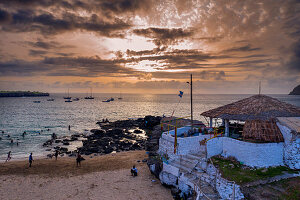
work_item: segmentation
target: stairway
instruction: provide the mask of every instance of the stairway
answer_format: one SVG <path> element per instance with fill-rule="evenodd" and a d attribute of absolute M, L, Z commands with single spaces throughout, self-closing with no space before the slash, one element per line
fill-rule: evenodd
<path fill-rule="evenodd" d="M 209 199 L 214 200 L 221 199 L 217 191 L 210 185 L 204 181 L 201 181 L 201 177 L 206 176 L 208 176 L 200 166 L 198 165 L 202 162 L 206 162 L 206 156 L 204 152 L 200 152 L 198 153 L 193 153 L 185 155 L 180 155 L 179 159 L 169 162 L 169 165 L 171 165 L 179 169 L 180 175 L 180 176 L 184 176 L 191 184 L 199 187 L 203 194 L 202 195 L 200 191 L 196 191 L 198 192 L 198 200 L 206 199 L 207 200 Z"/>

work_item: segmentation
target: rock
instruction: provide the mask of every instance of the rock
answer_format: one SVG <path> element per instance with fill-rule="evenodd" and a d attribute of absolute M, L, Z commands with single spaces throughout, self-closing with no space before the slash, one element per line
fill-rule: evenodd
<path fill-rule="evenodd" d="M 142 131 L 138 129 L 137 129 L 133 131 L 135 132 L 134 133 L 138 134 L 142 133 Z"/>
<path fill-rule="evenodd" d="M 93 129 L 89 132 L 91 132 L 96 135 L 100 135 L 105 133 L 105 131 L 103 130 L 97 129 Z"/>
<path fill-rule="evenodd" d="M 71 143 L 67 142 L 63 142 L 63 145 L 69 145 Z"/>
<path fill-rule="evenodd" d="M 290 92 L 289 95 L 300 95 L 300 85 L 296 86 L 293 90 L 293 91 Z"/>

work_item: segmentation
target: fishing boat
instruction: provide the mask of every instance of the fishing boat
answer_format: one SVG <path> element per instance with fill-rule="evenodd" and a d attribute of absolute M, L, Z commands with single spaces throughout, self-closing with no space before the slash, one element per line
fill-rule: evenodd
<path fill-rule="evenodd" d="M 42 101 L 33 101 L 33 103 L 40 103 Z"/>
<path fill-rule="evenodd" d="M 92 88 L 90 88 L 91 92 L 91 95 L 90 96 L 86 96 L 85 99 L 94 99 L 94 97 L 92 95 Z"/>
<path fill-rule="evenodd" d="M 68 99 L 64 102 L 72 102 L 72 100 Z"/>
<path fill-rule="evenodd" d="M 111 99 L 104 100 L 101 102 L 109 102 L 114 101 L 114 98 L 109 98 Z"/>
<path fill-rule="evenodd" d="M 68 90 L 68 96 L 63 98 L 66 99 L 70 100 L 71 98 L 69 94 L 69 87 Z"/>
<path fill-rule="evenodd" d="M 56 99 L 50 98 L 52 99 L 47 99 L 47 101 L 54 101 Z"/>
<path fill-rule="evenodd" d="M 74 98 L 73 101 L 79 101 L 79 98 Z"/>

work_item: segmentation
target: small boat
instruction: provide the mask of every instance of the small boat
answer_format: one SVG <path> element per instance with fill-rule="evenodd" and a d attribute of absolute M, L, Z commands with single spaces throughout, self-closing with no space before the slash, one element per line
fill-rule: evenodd
<path fill-rule="evenodd" d="M 70 100 L 71 98 L 69 94 L 69 88 L 68 90 L 68 95 L 69 96 L 65 97 L 62 98 L 66 99 Z"/>
<path fill-rule="evenodd" d="M 73 101 L 69 99 L 64 102 L 71 102 Z"/>
<path fill-rule="evenodd" d="M 92 88 L 90 88 L 91 90 L 91 95 L 90 96 L 86 96 L 85 99 L 94 99 L 94 97 L 92 95 Z"/>
<path fill-rule="evenodd" d="M 40 103 L 42 101 L 32 101 L 35 103 Z"/>
<path fill-rule="evenodd" d="M 120 91 L 120 96 L 118 98 L 119 100 L 123 99 Z"/>
<path fill-rule="evenodd" d="M 114 98 L 112 98 L 108 99 L 101 102 L 109 102 L 114 101 Z"/>
<path fill-rule="evenodd" d="M 79 101 L 79 98 L 74 98 L 73 101 Z"/>
<path fill-rule="evenodd" d="M 47 99 L 47 101 L 54 101 L 56 99 L 50 98 L 52 99 Z"/>

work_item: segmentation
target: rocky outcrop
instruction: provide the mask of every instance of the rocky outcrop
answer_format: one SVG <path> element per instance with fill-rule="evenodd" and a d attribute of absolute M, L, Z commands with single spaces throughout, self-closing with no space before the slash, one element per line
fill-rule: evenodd
<path fill-rule="evenodd" d="M 289 94 L 290 95 L 300 95 L 300 85 L 299 85 L 295 87 Z"/>

